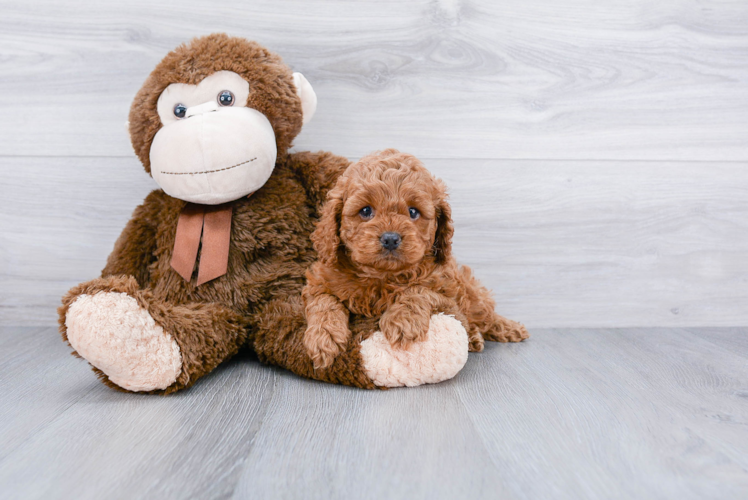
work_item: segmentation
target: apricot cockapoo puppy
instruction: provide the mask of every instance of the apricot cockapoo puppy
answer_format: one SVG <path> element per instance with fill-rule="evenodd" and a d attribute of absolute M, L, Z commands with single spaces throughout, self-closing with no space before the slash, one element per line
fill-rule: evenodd
<path fill-rule="evenodd" d="M 311 237 L 319 259 L 307 273 L 307 284 L 303 291 L 307 323 L 304 344 L 317 369 L 329 366 L 347 343 L 351 335 L 348 325 L 349 313 L 379 319 L 380 330 L 394 346 L 406 349 L 411 343 L 425 340 L 431 315 L 438 313 L 451 314 L 461 321 L 469 336 L 469 351 L 481 351 L 485 340 L 504 342 L 519 342 L 530 336 L 522 325 L 497 314 L 489 291 L 479 283 L 467 266 L 459 266 L 451 255 L 452 221 L 444 183 L 433 176 L 414 156 L 391 149 L 366 156 L 348 168 L 328 195 L 321 218 Z"/>

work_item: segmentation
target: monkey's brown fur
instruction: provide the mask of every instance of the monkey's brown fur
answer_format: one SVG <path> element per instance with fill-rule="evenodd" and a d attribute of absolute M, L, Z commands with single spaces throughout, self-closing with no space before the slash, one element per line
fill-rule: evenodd
<path fill-rule="evenodd" d="M 366 157 L 348 168 L 329 193 L 319 222 L 311 237 L 320 258 L 307 273 L 307 284 L 303 292 L 308 327 L 303 341 L 317 369 L 329 367 L 346 348 L 352 335 L 347 325 L 350 313 L 378 320 L 381 331 L 392 344 L 406 349 L 412 342 L 425 340 L 431 315 L 440 312 L 452 314 L 462 322 L 469 335 L 470 351 L 482 351 L 485 339 L 500 342 L 518 342 L 530 336 L 522 325 L 498 315 L 489 291 L 480 284 L 467 266 L 458 266 L 451 252 L 452 227 L 451 212 L 443 182 L 434 178 L 415 157 L 390 149 Z M 386 232 L 397 232 L 402 238 L 400 246 L 392 252 L 383 248 L 379 238 Z M 372 209 L 372 217 L 362 216 L 360 212 L 365 206 Z M 419 212 L 414 220 L 409 211 L 412 207 Z"/>
<path fill-rule="evenodd" d="M 78 285 L 67 293 L 59 310 L 61 334 L 67 342 L 65 319 L 69 307 L 79 295 L 113 291 L 133 297 L 177 343 L 182 357 L 182 371 L 172 385 L 159 393 L 169 393 L 189 386 L 246 345 L 253 348 L 263 362 L 280 365 L 302 376 L 371 389 L 375 385 L 363 371 L 358 343 L 377 326 L 364 317 L 351 326 L 354 333 L 342 354 L 327 369 L 315 371 L 302 343 L 306 327 L 301 297 L 305 271 L 316 257 L 309 238 L 324 196 L 350 162 L 325 152 L 288 154 L 287 150 L 302 127 L 302 112 L 290 69 L 275 55 L 254 42 L 219 34 L 196 39 L 174 50 L 161 61 L 138 92 L 130 111 L 130 131 L 132 144 L 145 169 L 150 172 L 149 153 L 153 139 L 161 125 L 156 106 L 159 95 L 171 83 L 195 84 L 214 72 L 224 70 L 236 72 L 249 82 L 251 91 L 246 105 L 264 113 L 275 131 L 278 154 L 274 172 L 264 186 L 255 193 L 232 202 L 233 212 L 231 240 L 227 274 L 198 287 L 194 277 L 188 283 L 170 267 L 178 217 L 186 202 L 168 196 L 161 190 L 153 191 L 135 211 L 115 245 L 100 278 Z M 105 374 L 95 369 L 106 384 L 119 389 Z"/>

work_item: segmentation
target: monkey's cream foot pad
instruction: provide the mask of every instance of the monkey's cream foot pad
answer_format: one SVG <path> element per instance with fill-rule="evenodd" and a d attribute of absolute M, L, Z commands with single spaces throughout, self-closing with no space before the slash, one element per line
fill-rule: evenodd
<path fill-rule="evenodd" d="M 464 366 L 468 357 L 468 335 L 462 324 L 452 316 L 438 314 L 432 316 L 426 340 L 414 344 L 407 350 L 393 348 L 383 334 L 378 331 L 361 343 L 361 353 L 365 371 L 375 384 L 382 387 L 418 386 L 423 384 L 436 383 L 453 378 Z"/>
<path fill-rule="evenodd" d="M 176 341 L 157 324 L 146 310 L 142 308 L 134 298 L 124 293 L 100 292 L 93 295 L 80 295 L 69 308 L 65 321 L 68 339 L 73 348 L 92 365 L 106 374 L 110 381 L 129 391 L 148 391 L 167 388 L 174 382 L 181 371 L 181 354 Z"/>

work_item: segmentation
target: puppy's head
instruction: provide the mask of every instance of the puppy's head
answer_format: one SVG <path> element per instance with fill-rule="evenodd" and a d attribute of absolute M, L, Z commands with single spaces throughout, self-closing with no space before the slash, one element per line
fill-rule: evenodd
<path fill-rule="evenodd" d="M 329 264 L 335 263 L 341 255 L 345 255 L 357 266 L 387 272 L 403 271 L 419 263 L 427 256 L 432 256 L 438 264 L 444 262 L 450 257 L 453 228 L 444 184 L 429 173 L 419 160 L 411 155 L 390 149 L 364 157 L 349 167 L 329 193 L 321 218 L 312 236 L 312 240 L 321 260 Z"/>

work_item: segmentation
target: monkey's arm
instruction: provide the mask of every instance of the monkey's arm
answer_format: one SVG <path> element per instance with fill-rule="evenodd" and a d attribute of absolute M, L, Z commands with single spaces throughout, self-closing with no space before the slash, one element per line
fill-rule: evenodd
<path fill-rule="evenodd" d="M 146 198 L 143 204 L 136 208 L 131 218 L 118 238 L 102 272 L 102 277 L 121 275 L 133 276 L 141 287 L 146 287 L 150 279 L 149 266 L 156 258 L 154 254 L 157 242 L 156 237 L 157 228 L 154 219 L 154 215 L 160 212 L 158 196 L 161 192 L 157 190 L 150 193 Z"/>
<path fill-rule="evenodd" d="M 302 152 L 289 155 L 289 166 L 304 187 L 311 201 L 316 208 L 318 213 L 325 200 L 328 191 L 334 186 L 337 179 L 351 163 L 348 159 L 326 152 Z"/>

